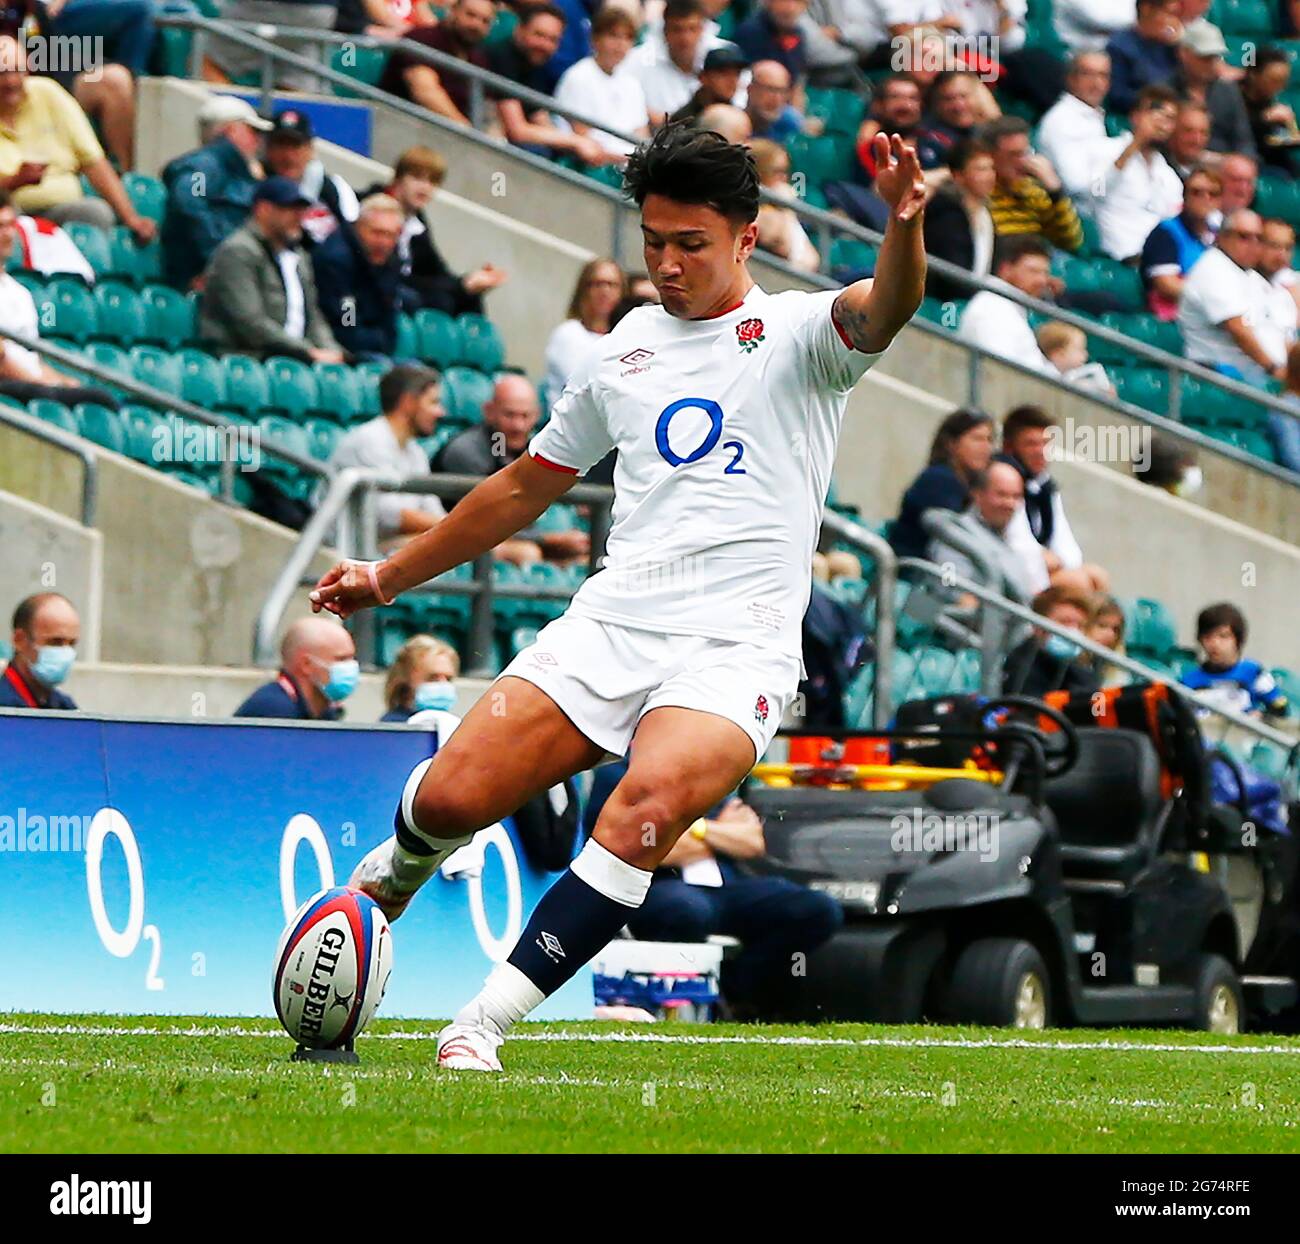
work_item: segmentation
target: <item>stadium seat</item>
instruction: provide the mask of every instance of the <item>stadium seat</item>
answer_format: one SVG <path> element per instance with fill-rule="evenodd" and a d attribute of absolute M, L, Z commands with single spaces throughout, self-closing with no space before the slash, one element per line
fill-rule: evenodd
<path fill-rule="evenodd" d="M 97 279 L 109 275 L 114 271 L 109 242 L 100 228 L 87 223 L 73 221 L 64 226 L 65 232 L 90 265 Z"/>
<path fill-rule="evenodd" d="M 122 183 L 135 209 L 140 215 L 157 222 L 161 223 L 165 209 L 167 195 L 166 188 L 160 180 L 147 175 L 135 172 L 127 172 L 122 177 Z"/>
<path fill-rule="evenodd" d="M 328 461 L 331 456 L 338 441 L 342 435 L 342 430 L 337 424 L 325 419 L 307 419 L 303 425 L 303 430 L 306 434 L 309 450 L 312 456 L 321 461 Z"/>
<path fill-rule="evenodd" d="M 942 300 L 928 296 L 923 299 L 918 312 L 920 318 L 953 331 L 957 329 L 968 299 Z"/>
<path fill-rule="evenodd" d="M 1167 661 L 1174 655 L 1176 647 L 1176 626 L 1172 616 L 1162 602 L 1152 599 L 1140 598 L 1132 602 L 1123 602 L 1128 621 L 1126 631 L 1128 652 L 1139 659 L 1150 658 L 1160 661 Z"/>
<path fill-rule="evenodd" d="M 1274 15 L 1268 0 L 1217 0 L 1212 7 L 1210 18 L 1225 35 L 1253 36 L 1258 40 L 1268 40 L 1273 36 L 1275 28 Z"/>
<path fill-rule="evenodd" d="M 124 453 L 126 448 L 126 432 L 118 413 L 107 407 L 93 403 L 80 403 L 72 410 L 79 425 L 81 434 L 99 445 L 119 453 Z"/>
<path fill-rule="evenodd" d="M 373 361 L 367 361 L 356 365 L 354 371 L 357 381 L 360 406 L 360 412 L 369 418 L 381 413 L 381 405 L 379 395 L 379 381 L 390 369 L 389 364 Z"/>
<path fill-rule="evenodd" d="M 228 406 L 250 417 L 260 416 L 270 405 L 270 387 L 267 376 L 260 360 L 245 355 L 231 354 L 221 358 L 221 365 L 225 374 L 225 401 Z"/>
<path fill-rule="evenodd" d="M 1168 410 L 1168 399 L 1170 379 L 1169 373 L 1161 369 L 1141 367 L 1112 367 L 1108 372 L 1115 385 L 1119 399 L 1151 412 L 1163 414 Z"/>
<path fill-rule="evenodd" d="M 528 627 L 516 627 L 509 634 L 509 651 L 511 658 L 535 642 L 538 632 L 536 628 Z"/>
<path fill-rule="evenodd" d="M 312 410 L 345 425 L 358 420 L 361 415 L 361 401 L 358 383 L 352 368 L 344 364 L 334 363 L 330 364 L 316 363 L 312 368 L 316 381 L 317 397 Z"/>
<path fill-rule="evenodd" d="M 271 406 L 294 417 L 300 417 L 309 410 L 316 409 L 319 404 L 316 389 L 316 378 L 310 367 L 306 363 L 284 356 L 273 356 L 265 360 L 264 366 L 270 385 Z"/>
<path fill-rule="evenodd" d="M 1160 321 L 1150 314 L 1106 312 L 1100 318 L 1100 322 L 1108 328 L 1158 349 L 1181 356 L 1183 349 L 1181 333 L 1176 323 Z M 1138 359 L 1125 347 L 1089 337 L 1089 356 L 1099 362 L 1122 364 L 1132 362 L 1145 366 L 1145 360 Z"/>
<path fill-rule="evenodd" d="M 129 355 L 131 373 L 136 380 L 173 395 L 180 396 L 182 389 L 182 366 L 180 360 L 169 352 L 155 346 L 132 346 Z"/>
<path fill-rule="evenodd" d="M 119 346 L 104 342 L 90 342 L 81 350 L 89 362 L 129 377 L 133 374 L 132 364 L 126 351 Z M 125 400 L 125 391 L 95 377 L 88 377 L 86 383 L 107 389 L 120 400 Z"/>
<path fill-rule="evenodd" d="M 145 311 L 147 340 L 175 350 L 196 338 L 196 307 L 193 299 L 167 286 L 151 284 L 144 287 L 140 295 Z"/>
<path fill-rule="evenodd" d="M 213 357 L 200 350 L 188 348 L 180 351 L 177 357 L 181 368 L 181 394 L 185 400 L 210 411 L 226 404 L 225 373 L 221 364 Z"/>
<path fill-rule="evenodd" d="M 873 245 L 853 238 L 837 237 L 831 243 L 829 258 L 829 264 L 832 271 L 847 269 L 855 273 L 862 272 L 874 272 L 877 256 L 877 248 Z"/>
<path fill-rule="evenodd" d="M 336 71 L 371 86 L 377 85 L 387 63 L 388 53 L 385 49 L 365 47 L 352 43 L 334 47 L 329 56 L 329 66 Z M 344 98 L 360 98 L 358 94 L 338 84 L 332 84 L 334 95 Z"/>
<path fill-rule="evenodd" d="M 97 319 L 95 299 L 81 280 L 71 276 L 55 276 L 48 281 L 40 295 L 34 295 L 37 306 L 41 335 L 67 338 L 80 344 L 96 333 Z"/>
<path fill-rule="evenodd" d="M 806 115 L 820 119 L 827 134 L 854 140 L 865 114 L 866 106 L 865 99 L 859 92 L 837 88 L 823 89 L 809 88 L 806 92 Z"/>
<path fill-rule="evenodd" d="M 14 279 L 31 293 L 34 301 L 39 305 L 46 283 L 46 279 L 42 273 L 19 268 L 10 272 Z M 19 252 L 19 248 L 15 247 L 15 252 Z"/>
<path fill-rule="evenodd" d="M 1247 399 L 1242 399 L 1211 383 L 1191 376 L 1183 376 L 1182 381 L 1180 412 L 1184 421 L 1191 425 L 1209 428 L 1253 428 L 1266 419 L 1266 408 Z"/>
<path fill-rule="evenodd" d="M 459 323 L 448 314 L 434 309 L 423 309 L 415 313 L 414 324 L 416 335 L 415 351 L 419 359 L 445 370 L 462 362 L 464 343 Z"/>
<path fill-rule="evenodd" d="M 455 322 L 461 334 L 461 353 L 458 361 L 486 373 L 494 373 L 504 365 L 506 352 L 504 343 L 497 329 L 486 317 L 471 313 L 460 316 Z"/>
<path fill-rule="evenodd" d="M 820 187 L 829 182 L 847 180 L 853 175 L 855 156 L 853 143 L 844 141 L 843 136 L 825 135 L 814 137 L 801 135 L 787 140 L 786 147 L 790 157 L 791 179 L 802 173 L 809 185 Z"/>
<path fill-rule="evenodd" d="M 48 399 L 36 399 L 28 403 L 27 410 L 32 416 L 72 434 L 81 435 L 80 426 L 75 416 L 63 403 Z"/>
<path fill-rule="evenodd" d="M 1109 259 L 1083 259 L 1065 255 L 1058 259 L 1058 271 L 1071 293 L 1104 292 L 1122 301 L 1129 310 L 1136 311 L 1142 309 L 1143 299 L 1140 277 L 1136 270 Z"/>
<path fill-rule="evenodd" d="M 124 226 L 116 226 L 112 231 L 109 242 L 109 263 L 108 274 L 115 278 L 138 285 L 159 281 L 161 277 L 161 244 L 156 240 L 142 247 L 128 228 Z M 102 232 L 95 228 L 96 233 L 102 238 Z"/>
<path fill-rule="evenodd" d="M 909 698 L 925 698 L 947 694 L 950 690 L 956 663 L 956 655 L 946 649 L 935 647 L 924 647 L 914 652 L 915 664 Z"/>
<path fill-rule="evenodd" d="M 1262 215 L 1268 217 L 1279 217 L 1300 228 L 1300 183 L 1273 176 L 1262 175 L 1258 181 L 1254 208 Z"/>
<path fill-rule="evenodd" d="M 139 295 L 133 288 L 119 281 L 105 281 L 97 284 L 94 290 L 94 300 L 98 310 L 97 337 L 126 346 L 147 340 L 149 336 L 145 307 Z"/>
<path fill-rule="evenodd" d="M 493 379 L 469 367 L 454 366 L 447 369 L 443 374 L 443 402 L 448 418 L 463 426 L 481 422 L 481 406 L 492 397 Z"/>
<path fill-rule="evenodd" d="M 154 449 L 156 429 L 166 426 L 165 417 L 150 407 L 128 404 L 121 409 L 120 416 L 125 432 L 125 453 L 134 460 L 152 465 L 156 464 Z"/>
<path fill-rule="evenodd" d="M 311 457 L 311 444 L 305 428 L 293 419 L 274 414 L 262 416 L 257 422 L 263 441 L 262 470 L 281 483 L 292 496 L 303 496 L 314 482 L 313 477 L 303 475 L 298 467 L 277 457 L 269 451 L 276 447 L 288 450 L 304 457 Z"/>
<path fill-rule="evenodd" d="M 397 319 L 397 331 L 394 352 L 394 359 L 399 362 L 419 359 L 419 346 L 418 335 L 413 318 L 405 313 L 399 313 Z"/>

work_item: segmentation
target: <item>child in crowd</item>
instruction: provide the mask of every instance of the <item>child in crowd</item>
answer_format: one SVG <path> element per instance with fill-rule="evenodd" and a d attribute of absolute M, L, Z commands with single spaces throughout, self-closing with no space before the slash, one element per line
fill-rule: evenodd
<path fill-rule="evenodd" d="M 1248 626 L 1241 611 L 1234 605 L 1225 602 L 1212 605 L 1202 610 L 1197 619 L 1197 639 L 1204 655 L 1200 665 L 1183 673 L 1181 682 L 1190 688 L 1205 692 L 1226 708 L 1243 713 L 1281 717 L 1286 715 L 1289 707 L 1286 698 L 1267 669 L 1242 655 Z"/>

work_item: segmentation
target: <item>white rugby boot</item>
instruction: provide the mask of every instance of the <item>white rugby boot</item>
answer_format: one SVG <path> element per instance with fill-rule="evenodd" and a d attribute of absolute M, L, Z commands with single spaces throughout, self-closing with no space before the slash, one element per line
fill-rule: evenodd
<path fill-rule="evenodd" d="M 440 1031 L 438 1038 L 437 1065 L 455 1071 L 500 1072 L 502 1067 L 496 1052 L 504 1039 L 486 1025 L 453 1022 Z"/>
<path fill-rule="evenodd" d="M 405 910 L 417 891 L 436 871 L 448 852 L 440 852 L 430 855 L 416 855 L 401 848 L 394 834 L 364 856 L 353 872 L 348 884 L 362 891 L 375 901 L 390 922 L 396 920 Z"/>

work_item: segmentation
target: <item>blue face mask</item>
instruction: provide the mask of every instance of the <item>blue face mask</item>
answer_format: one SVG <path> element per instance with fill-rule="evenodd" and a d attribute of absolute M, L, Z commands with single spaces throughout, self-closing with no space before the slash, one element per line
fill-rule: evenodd
<path fill-rule="evenodd" d="M 1053 633 L 1047 635 L 1044 645 L 1044 650 L 1050 655 L 1066 662 L 1072 661 L 1079 655 L 1081 650 L 1078 645 L 1062 636 Z"/>
<path fill-rule="evenodd" d="M 450 681 L 427 681 L 416 686 L 413 693 L 413 704 L 416 711 L 435 710 L 449 711 L 455 706 L 457 695 L 454 684 Z"/>
<path fill-rule="evenodd" d="M 70 671 L 76 659 L 76 649 L 72 646 L 57 646 L 46 645 L 37 647 L 37 658 L 30 668 L 34 677 L 47 687 L 53 687 L 62 683 Z"/>
<path fill-rule="evenodd" d="M 334 703 L 344 700 L 352 694 L 359 681 L 359 662 L 354 659 L 335 661 L 329 665 L 329 680 L 323 684 L 318 684 L 320 690 L 327 700 Z"/>

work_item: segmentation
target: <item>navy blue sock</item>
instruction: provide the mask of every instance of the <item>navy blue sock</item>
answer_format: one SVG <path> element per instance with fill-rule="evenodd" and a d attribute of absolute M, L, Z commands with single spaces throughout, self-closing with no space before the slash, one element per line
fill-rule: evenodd
<path fill-rule="evenodd" d="M 540 900 L 507 962 L 524 974 L 545 996 L 555 992 L 614 938 L 641 905 L 652 874 L 623 862 L 591 839 L 580 854 Z"/>

